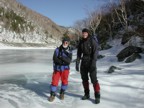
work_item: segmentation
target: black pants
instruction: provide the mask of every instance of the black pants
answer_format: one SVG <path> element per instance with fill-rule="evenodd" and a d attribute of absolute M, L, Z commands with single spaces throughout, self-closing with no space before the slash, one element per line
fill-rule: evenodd
<path fill-rule="evenodd" d="M 90 61 L 83 61 L 82 60 L 80 69 L 81 77 L 83 82 L 87 82 L 89 79 L 89 75 L 91 80 L 91 81 L 93 84 L 97 83 L 97 69 L 95 65 L 95 68 L 91 69 L 90 68 L 91 65 Z"/>

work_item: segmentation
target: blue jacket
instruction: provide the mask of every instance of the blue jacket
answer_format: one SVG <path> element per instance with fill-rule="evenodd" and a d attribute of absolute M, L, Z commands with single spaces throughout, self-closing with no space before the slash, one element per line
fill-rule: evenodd
<path fill-rule="evenodd" d="M 53 56 L 53 65 L 54 71 L 63 71 L 67 69 L 70 69 L 69 65 L 70 65 L 72 58 L 72 50 L 71 52 L 70 47 L 66 48 L 63 48 L 62 45 L 60 47 L 56 48 Z"/>

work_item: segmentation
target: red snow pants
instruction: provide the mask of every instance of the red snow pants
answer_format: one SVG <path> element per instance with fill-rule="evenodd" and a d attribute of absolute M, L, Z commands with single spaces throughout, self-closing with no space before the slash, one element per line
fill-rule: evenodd
<path fill-rule="evenodd" d="M 52 80 L 51 84 L 54 86 L 58 86 L 59 81 L 61 78 L 62 85 L 68 85 L 68 82 L 69 70 L 65 70 L 63 71 L 54 71 L 53 73 Z"/>

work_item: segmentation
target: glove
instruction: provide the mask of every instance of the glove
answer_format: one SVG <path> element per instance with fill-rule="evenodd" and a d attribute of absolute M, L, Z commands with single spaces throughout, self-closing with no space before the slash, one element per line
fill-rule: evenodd
<path fill-rule="evenodd" d="M 58 58 L 61 59 L 63 57 L 60 55 L 58 55 Z"/>
<path fill-rule="evenodd" d="M 55 64 L 59 65 L 63 65 L 62 56 L 58 56 L 58 58 L 55 63 Z"/>
<path fill-rule="evenodd" d="M 80 61 L 78 60 L 76 60 L 76 68 L 75 66 L 76 70 L 77 71 L 79 72 L 79 65 Z"/>
<path fill-rule="evenodd" d="M 63 63 L 61 59 L 57 59 L 54 63 L 57 65 L 62 65 Z"/>

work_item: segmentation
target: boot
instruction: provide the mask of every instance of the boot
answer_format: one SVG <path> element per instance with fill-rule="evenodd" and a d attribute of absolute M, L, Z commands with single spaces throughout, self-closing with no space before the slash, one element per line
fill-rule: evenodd
<path fill-rule="evenodd" d="M 85 91 L 84 97 L 83 95 L 82 100 L 85 100 L 90 98 L 89 91 L 90 90 L 85 90 L 84 93 Z"/>
<path fill-rule="evenodd" d="M 95 103 L 98 104 L 100 103 L 100 93 L 95 93 Z"/>
<path fill-rule="evenodd" d="M 82 96 L 82 100 L 85 100 L 90 98 L 89 91 L 90 91 L 89 88 L 89 82 L 87 81 L 82 83 L 84 88 L 84 93 L 85 93 L 83 97 Z"/>
<path fill-rule="evenodd" d="M 55 92 L 53 92 L 51 91 L 49 99 L 50 102 L 53 102 L 55 98 Z"/>
<path fill-rule="evenodd" d="M 60 94 L 60 99 L 63 100 L 64 100 L 64 91 L 66 90 L 61 89 Z"/>
<path fill-rule="evenodd" d="M 100 103 L 100 86 L 98 82 L 98 81 L 94 84 L 93 85 L 95 93 L 95 102 L 96 104 Z"/>

